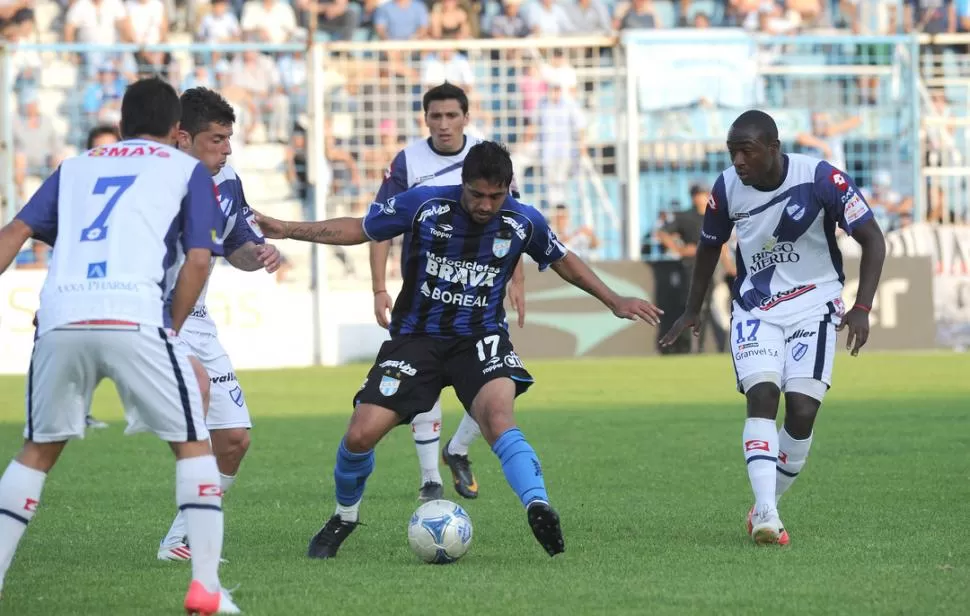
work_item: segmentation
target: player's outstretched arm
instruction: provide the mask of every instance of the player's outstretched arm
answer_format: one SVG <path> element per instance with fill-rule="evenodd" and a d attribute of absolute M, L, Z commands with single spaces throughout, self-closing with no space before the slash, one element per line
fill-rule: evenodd
<path fill-rule="evenodd" d="M 179 272 L 173 294 L 172 309 L 172 327 L 178 333 L 192 311 L 204 287 L 209 275 L 212 254 L 210 250 L 203 248 L 190 248 L 186 254 L 186 259 Z"/>
<path fill-rule="evenodd" d="M 386 271 L 390 248 L 390 240 L 385 241 L 374 241 L 369 244 L 369 261 L 371 270 L 372 288 L 374 296 L 374 312 L 376 320 L 381 327 L 388 328 L 390 321 L 390 313 L 393 308 L 393 302 L 387 290 L 386 281 Z"/>
<path fill-rule="evenodd" d="M 697 246 L 695 256 L 695 262 L 685 311 L 671 327 L 671 328 L 660 340 L 661 346 L 668 346 L 674 343 L 680 336 L 684 329 L 689 327 L 696 337 L 700 332 L 700 312 L 716 267 L 720 259 L 723 245 L 700 242 Z"/>
<path fill-rule="evenodd" d="M 871 218 L 853 228 L 852 237 L 861 245 L 862 253 L 860 267 L 860 278 L 855 303 L 840 323 L 838 330 L 849 328 L 845 347 L 851 350 L 851 356 L 857 356 L 862 346 L 866 344 L 870 330 L 869 316 L 886 256 L 886 249 L 884 236 L 875 219 Z"/>
<path fill-rule="evenodd" d="M 602 281 L 581 259 L 571 252 L 567 252 L 565 256 L 549 266 L 564 280 L 585 291 L 599 300 L 611 310 L 616 317 L 634 320 L 640 319 L 652 325 L 657 325 L 662 311 L 651 303 L 639 298 L 619 296 Z"/>
<path fill-rule="evenodd" d="M 20 220 L 14 220 L 0 229 L 0 273 L 4 272 L 13 262 L 25 243 L 33 235 L 33 231 L 27 224 Z"/>
<path fill-rule="evenodd" d="M 306 222 L 281 221 L 256 212 L 255 220 L 266 237 L 272 239 L 291 239 L 308 242 L 332 245 L 352 245 L 364 243 L 371 239 L 363 232 L 363 218 L 341 217 L 322 221 Z"/>

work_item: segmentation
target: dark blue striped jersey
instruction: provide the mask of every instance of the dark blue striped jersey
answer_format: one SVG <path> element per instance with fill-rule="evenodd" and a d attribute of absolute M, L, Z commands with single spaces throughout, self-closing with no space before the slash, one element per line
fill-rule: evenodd
<path fill-rule="evenodd" d="M 461 205 L 462 186 L 420 187 L 402 193 L 383 202 L 373 203 L 363 223 L 364 231 L 371 240 L 382 241 L 407 233 L 402 249 L 402 272 L 404 283 L 393 308 L 390 329 L 391 336 L 415 334 L 444 338 L 479 335 L 507 328 L 504 306 L 506 286 L 522 253 L 528 253 L 542 270 L 565 256 L 567 251 L 538 210 L 509 196 L 496 216 L 484 226 L 473 221 Z"/>

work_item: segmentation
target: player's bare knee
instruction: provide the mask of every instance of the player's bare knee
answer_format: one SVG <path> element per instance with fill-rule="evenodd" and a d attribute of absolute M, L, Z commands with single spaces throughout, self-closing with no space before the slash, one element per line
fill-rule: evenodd
<path fill-rule="evenodd" d="M 372 404 L 358 404 L 352 416 L 345 437 L 345 448 L 354 453 L 362 453 L 372 450 L 388 431 L 400 423 L 400 417 L 391 410 Z"/>
<path fill-rule="evenodd" d="M 777 415 L 781 394 L 781 390 L 778 384 L 767 378 L 749 385 L 744 383 L 747 401 L 747 415 L 751 418 L 757 418 L 774 419 Z"/>
<path fill-rule="evenodd" d="M 177 460 L 185 459 L 204 456 L 213 454 L 208 438 L 203 440 L 182 442 L 169 442 L 170 447 L 174 453 Z"/>
<path fill-rule="evenodd" d="M 803 440 L 811 436 L 821 401 L 801 391 L 791 391 L 789 387 L 791 380 L 786 386 L 786 402 L 785 425 L 786 430 L 794 439 Z M 818 383 L 824 387 L 823 383 L 816 381 Z"/>
<path fill-rule="evenodd" d="M 480 426 L 483 436 L 490 445 L 503 433 L 515 425 L 513 407 L 514 407 L 515 385 L 510 379 L 503 378 L 493 380 L 486 384 L 476 396 L 472 403 L 471 408 L 472 415 Z"/>

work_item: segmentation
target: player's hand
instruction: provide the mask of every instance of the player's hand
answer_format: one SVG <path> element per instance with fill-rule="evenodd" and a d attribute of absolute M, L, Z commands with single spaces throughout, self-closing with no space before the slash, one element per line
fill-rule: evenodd
<path fill-rule="evenodd" d="M 525 288 L 524 281 L 517 281 L 514 277 L 510 281 L 507 288 L 507 294 L 511 307 L 516 310 L 518 316 L 517 323 L 519 328 L 524 327 L 526 313 L 525 292 Z"/>
<path fill-rule="evenodd" d="M 690 328 L 695 337 L 700 335 L 700 318 L 698 314 L 683 313 L 677 320 L 666 334 L 661 339 L 659 344 L 663 347 L 667 347 L 673 344 L 681 335 L 685 329 Z"/>
<path fill-rule="evenodd" d="M 286 239 L 287 235 L 287 223 L 254 211 L 254 220 L 259 226 L 261 231 L 266 238 L 273 239 Z"/>
<path fill-rule="evenodd" d="M 377 321 L 380 326 L 387 329 L 390 323 L 390 316 L 393 305 L 391 297 L 387 291 L 380 291 L 374 294 L 374 313 Z"/>
<path fill-rule="evenodd" d="M 664 313 L 658 307 L 643 299 L 632 297 L 622 297 L 617 300 L 612 309 L 615 316 L 626 319 L 635 320 L 639 319 L 655 326 L 659 324 L 660 316 Z"/>
<path fill-rule="evenodd" d="M 266 272 L 271 274 L 276 272 L 280 267 L 282 263 L 282 256 L 279 250 L 276 246 L 269 244 L 264 244 L 257 249 L 256 254 L 257 259 L 263 264 Z"/>
<path fill-rule="evenodd" d="M 866 344 L 870 330 L 869 315 L 864 309 L 853 308 L 845 315 L 840 324 L 836 329 L 840 331 L 847 327 L 848 329 L 848 334 L 846 342 L 846 349 L 850 351 L 852 356 L 857 356 L 861 348 Z"/>

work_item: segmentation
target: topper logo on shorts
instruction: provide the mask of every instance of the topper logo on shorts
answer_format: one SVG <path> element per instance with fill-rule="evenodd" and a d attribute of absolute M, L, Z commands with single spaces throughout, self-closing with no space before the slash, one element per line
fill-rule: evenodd
<path fill-rule="evenodd" d="M 495 276 L 502 272 L 500 268 L 480 264 L 474 261 L 463 260 L 459 261 L 439 256 L 429 251 L 426 254 L 426 273 L 448 282 L 459 283 L 466 287 L 493 287 L 495 283 Z"/>
<path fill-rule="evenodd" d="M 221 497 L 223 494 L 222 488 L 217 484 L 199 484 L 199 497 Z"/>
<path fill-rule="evenodd" d="M 806 354 L 809 348 L 807 344 L 799 342 L 801 343 L 796 344 L 792 350 L 792 357 L 796 362 L 801 360 Z"/>
<path fill-rule="evenodd" d="M 381 368 L 386 368 L 384 369 L 393 368 L 409 376 L 414 376 L 417 374 L 417 370 L 411 366 L 408 362 L 397 360 L 387 360 L 378 365 Z"/>
<path fill-rule="evenodd" d="M 499 369 L 503 366 L 501 357 L 495 356 L 490 358 L 487 362 L 486 366 L 482 370 L 482 374 L 488 374 L 494 371 Z"/>
<path fill-rule="evenodd" d="M 767 452 L 771 452 L 767 441 L 754 439 L 755 440 L 751 440 L 745 441 L 744 446 L 745 452 L 759 450 Z"/>

